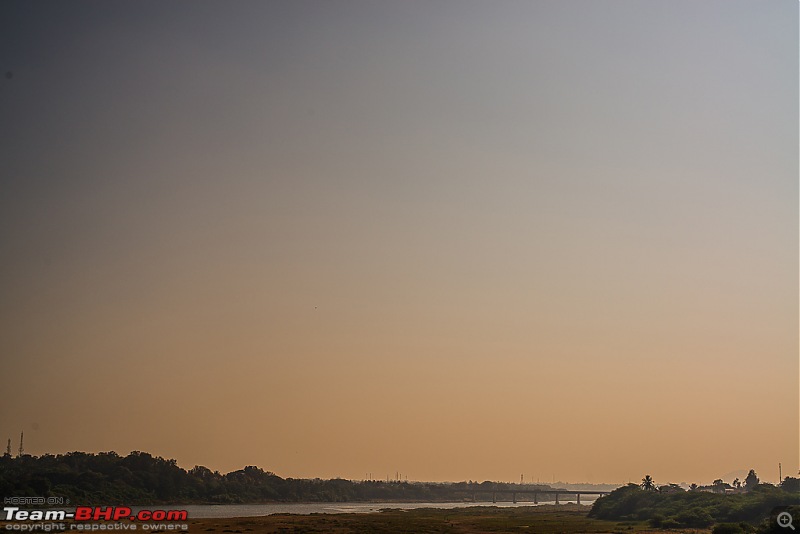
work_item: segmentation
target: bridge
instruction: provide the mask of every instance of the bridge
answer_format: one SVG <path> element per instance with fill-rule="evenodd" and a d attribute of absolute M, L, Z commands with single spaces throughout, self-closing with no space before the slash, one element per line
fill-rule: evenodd
<path fill-rule="evenodd" d="M 512 502 L 516 504 L 518 494 L 533 495 L 533 504 L 538 504 L 540 495 L 555 496 L 555 504 L 560 504 L 559 499 L 560 496 L 576 496 L 577 504 L 581 504 L 581 495 L 592 495 L 603 496 L 609 494 L 611 491 L 575 490 L 540 489 L 504 488 L 492 488 L 476 487 L 474 488 L 466 488 L 463 491 L 472 493 L 472 501 L 475 502 L 477 494 L 492 494 L 492 502 L 497 503 L 497 494 L 511 494 Z"/>

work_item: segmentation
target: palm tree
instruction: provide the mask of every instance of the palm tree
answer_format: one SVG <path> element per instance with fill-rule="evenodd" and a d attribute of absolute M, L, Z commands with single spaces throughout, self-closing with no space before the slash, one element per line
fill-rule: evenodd
<path fill-rule="evenodd" d="M 642 484 L 641 485 L 642 489 L 646 490 L 647 491 L 654 491 L 656 488 L 655 484 L 651 476 L 650 475 L 646 475 L 642 480 Z"/>

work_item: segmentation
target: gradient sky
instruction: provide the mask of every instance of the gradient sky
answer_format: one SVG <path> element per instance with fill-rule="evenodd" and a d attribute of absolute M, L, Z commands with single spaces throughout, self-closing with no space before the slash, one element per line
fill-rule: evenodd
<path fill-rule="evenodd" d="M 2 362 L 1 438 L 17 440 L 22 430 L 30 454 L 136 449 L 225 472 L 254 464 L 285 477 L 383 477 L 398 471 L 412 480 L 549 480 L 623 482 L 651 474 L 657 482 L 707 482 L 733 470 L 754 468 L 767 481 L 798 471 L 798 7 L 796 1 L 478 1 L 38 2 L 4 0 L 0 5 L 0 351 Z"/>

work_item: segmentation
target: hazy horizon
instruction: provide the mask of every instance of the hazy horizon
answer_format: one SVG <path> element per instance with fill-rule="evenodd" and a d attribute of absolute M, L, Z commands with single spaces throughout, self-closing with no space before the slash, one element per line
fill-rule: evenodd
<path fill-rule="evenodd" d="M 415 480 L 508 480 L 639 481 L 647 473 L 660 483 L 710 481 L 726 473 L 753 467 L 763 480 L 776 481 L 779 461 L 786 477 L 800 470 L 800 366 L 798 362 L 798 5 L 791 1 L 443 1 L 40 2 L 6 1 L 0 5 L 0 160 L 4 164 L 0 202 L 0 351 L 3 368 L 0 438 L 16 444 L 22 430 L 28 454 L 138 450 L 225 472 L 253 464 L 284 477 L 350 478 L 401 473 Z"/>

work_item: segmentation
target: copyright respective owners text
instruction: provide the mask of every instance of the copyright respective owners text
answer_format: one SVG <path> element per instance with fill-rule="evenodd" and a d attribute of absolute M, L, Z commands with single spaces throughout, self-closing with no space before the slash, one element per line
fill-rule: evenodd
<path fill-rule="evenodd" d="M 0 519 L 3 529 L 7 532 L 53 532 L 74 531 L 78 532 L 133 531 L 158 532 L 167 531 L 188 531 L 188 511 L 184 509 L 169 509 L 153 508 L 135 509 L 125 506 L 82 506 L 68 507 L 68 500 L 58 497 L 6 497 Z"/>

